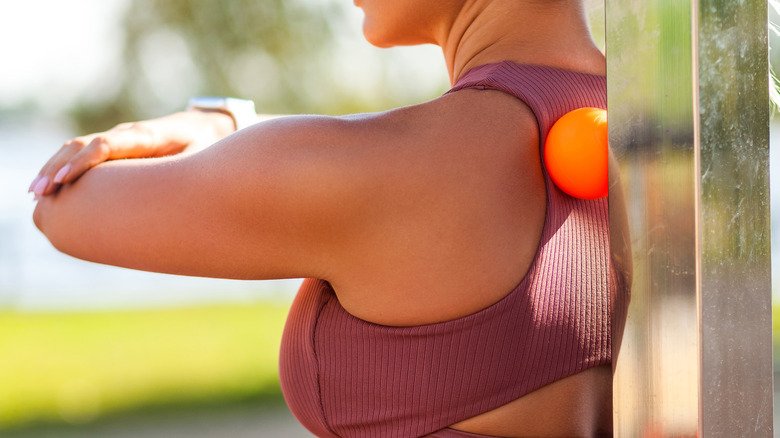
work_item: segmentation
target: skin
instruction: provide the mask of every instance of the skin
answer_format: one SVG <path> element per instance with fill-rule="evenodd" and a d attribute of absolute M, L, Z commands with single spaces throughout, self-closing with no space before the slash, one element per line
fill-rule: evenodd
<path fill-rule="evenodd" d="M 344 116 L 291 116 L 265 121 L 230 135 L 229 117 L 209 113 L 209 124 L 187 113 L 145 122 L 134 133 L 167 153 L 150 152 L 145 159 L 117 160 L 113 157 L 142 156 L 130 142 L 121 147 L 117 131 L 70 141 L 40 172 L 50 180 L 66 162 L 81 170 L 64 177 L 62 184 L 46 183 L 34 213 L 34 222 L 57 250 L 85 260 L 143 270 L 197 276 L 244 279 L 319 278 L 330 281 L 344 309 L 360 318 L 381 324 L 403 326 L 442 321 L 470 314 L 498 301 L 525 276 L 540 240 L 545 214 L 545 190 L 539 155 L 537 126 L 532 111 L 516 98 L 494 90 L 463 90 L 427 102 L 382 112 Z M 363 30 L 367 41 L 379 47 L 432 43 L 441 47 L 451 84 L 472 67 L 502 60 L 540 64 L 595 74 L 605 74 L 605 60 L 591 39 L 579 0 L 354 0 L 365 13 Z M 560 380 L 505 405 L 450 426 L 461 430 L 497 436 L 592 436 L 611 433 L 611 368 L 603 365 Z M 194 140 L 175 126 L 211 126 Z M 223 137 L 211 146 L 187 154 L 188 145 L 210 140 L 210 136 Z"/>

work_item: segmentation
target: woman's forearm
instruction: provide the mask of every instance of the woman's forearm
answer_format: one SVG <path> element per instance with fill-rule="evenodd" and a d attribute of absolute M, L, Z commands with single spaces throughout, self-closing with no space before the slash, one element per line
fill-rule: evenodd
<path fill-rule="evenodd" d="M 364 229 L 377 223 L 368 213 L 367 203 L 382 201 L 367 185 L 386 159 L 377 157 L 375 148 L 368 148 L 365 128 L 329 116 L 293 116 L 255 124 L 232 134 L 197 154 L 108 161 L 94 167 L 72 184 L 65 185 L 56 194 L 40 198 L 33 215 L 34 223 L 56 249 L 71 256 L 98 263 L 154 272 L 196 276 L 255 280 L 314 276 L 327 279 L 337 266 L 343 265 L 357 236 L 372 234 Z"/>

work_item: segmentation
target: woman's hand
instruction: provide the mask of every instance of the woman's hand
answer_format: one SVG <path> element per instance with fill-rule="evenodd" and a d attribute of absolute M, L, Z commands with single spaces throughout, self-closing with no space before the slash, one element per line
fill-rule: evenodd
<path fill-rule="evenodd" d="M 186 152 L 194 152 L 210 145 L 230 134 L 234 131 L 233 119 L 228 115 L 220 112 L 195 110 L 180 112 L 150 120 L 120 124 L 107 131 L 76 137 L 65 142 L 61 148 L 50 158 L 30 185 L 28 192 L 33 191 L 36 198 L 54 193 L 61 185 L 73 182 L 88 170 L 104 161 L 127 158 L 140 158 L 157 157 Z"/>

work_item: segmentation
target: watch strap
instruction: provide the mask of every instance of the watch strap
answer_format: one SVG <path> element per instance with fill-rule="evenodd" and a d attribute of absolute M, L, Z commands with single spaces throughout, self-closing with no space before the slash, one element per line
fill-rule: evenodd
<path fill-rule="evenodd" d="M 190 99 L 187 108 L 189 110 L 197 109 L 204 110 L 215 110 L 224 112 L 231 116 L 234 122 L 237 131 L 256 123 L 257 119 L 254 102 L 249 100 L 230 97 L 208 96 L 198 96 Z"/>

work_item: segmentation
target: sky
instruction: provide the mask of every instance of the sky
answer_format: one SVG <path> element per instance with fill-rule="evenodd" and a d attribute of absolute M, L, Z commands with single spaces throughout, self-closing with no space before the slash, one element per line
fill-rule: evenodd
<path fill-rule="evenodd" d="M 0 70 L 0 106 L 19 104 L 32 95 L 58 109 L 63 107 L 86 89 L 89 84 L 99 80 L 103 65 L 117 55 L 115 49 L 119 43 L 120 33 L 114 31 L 121 13 L 128 2 L 124 0 L 87 0 L 67 1 L 45 0 L 0 0 L 0 57 L 3 66 Z M 45 95 L 38 90 L 47 90 Z"/>

